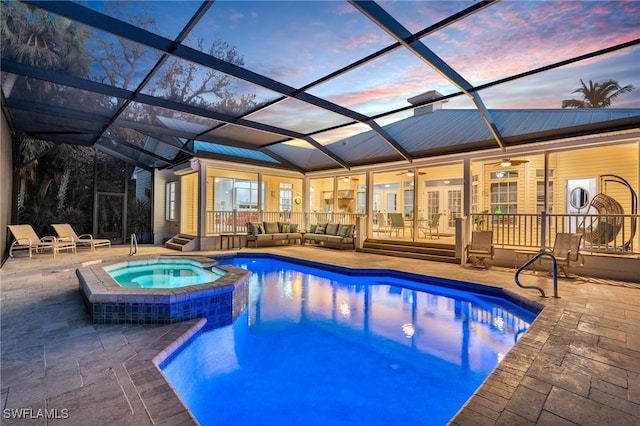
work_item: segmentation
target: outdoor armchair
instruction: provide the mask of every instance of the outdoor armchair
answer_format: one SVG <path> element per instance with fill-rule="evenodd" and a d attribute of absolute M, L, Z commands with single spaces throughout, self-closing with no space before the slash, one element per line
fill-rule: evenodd
<path fill-rule="evenodd" d="M 473 267 L 481 267 L 487 269 L 490 267 L 485 258 L 492 260 L 494 256 L 493 235 L 493 231 L 473 231 L 471 244 L 467 248 L 467 255 Z"/>
<path fill-rule="evenodd" d="M 556 260 L 558 270 L 562 272 L 565 277 L 569 277 L 567 270 L 573 262 L 577 262 L 581 259 L 580 248 L 583 237 L 583 233 L 557 233 L 553 248 L 551 252 Z M 546 264 L 553 263 L 551 259 L 547 257 L 541 257 L 540 260 L 542 264 Z"/>

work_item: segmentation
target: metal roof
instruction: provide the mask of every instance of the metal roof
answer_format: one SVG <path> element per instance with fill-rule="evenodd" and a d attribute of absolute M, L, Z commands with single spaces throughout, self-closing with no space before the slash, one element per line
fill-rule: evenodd
<path fill-rule="evenodd" d="M 640 127 L 640 100 L 635 91 L 619 98 L 622 108 L 589 110 L 554 109 L 579 85 L 579 79 L 614 79 L 640 88 L 640 2 L 615 1 L 574 2 L 450 1 L 415 2 L 325 1 L 283 2 L 274 1 L 54 2 L 44 1 L 2 2 L 2 107 L 15 134 L 62 143 L 91 146 L 146 169 L 170 167 L 196 155 L 307 172 L 415 159 L 460 151 L 510 146 L 554 138 Z M 412 115 L 431 107 L 436 110 Z"/>

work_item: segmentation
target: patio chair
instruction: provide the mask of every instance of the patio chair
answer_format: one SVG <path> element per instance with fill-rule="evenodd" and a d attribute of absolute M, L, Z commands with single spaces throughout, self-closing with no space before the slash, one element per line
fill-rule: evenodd
<path fill-rule="evenodd" d="M 426 239 L 427 231 L 431 239 L 433 239 L 433 230 L 437 231 L 436 232 L 436 236 L 439 240 L 438 230 L 441 213 L 435 213 L 429 221 L 425 220 L 420 221 L 420 230 L 424 235 Z"/>
<path fill-rule="evenodd" d="M 31 225 L 25 224 L 20 225 L 8 225 L 8 228 L 15 240 L 10 247 L 9 254 L 12 258 L 15 250 L 29 250 L 29 257 L 32 257 L 33 251 L 37 253 L 42 252 L 46 249 L 51 249 L 54 257 L 61 250 L 72 250 L 75 254 L 76 248 L 76 244 L 71 241 L 60 241 L 52 236 L 48 236 L 40 238 L 33 229 Z"/>
<path fill-rule="evenodd" d="M 375 213 L 376 225 L 373 231 L 373 232 L 384 233 L 391 233 L 391 229 L 388 223 L 387 224 L 386 215 L 383 213 Z"/>
<path fill-rule="evenodd" d="M 83 234 L 78 236 L 69 224 L 52 224 L 52 226 L 58 235 L 58 241 L 71 241 L 80 247 L 90 247 L 93 252 L 96 247 L 110 247 L 112 242 L 108 239 L 96 239 L 90 234 Z"/>
<path fill-rule="evenodd" d="M 569 278 L 570 276 L 567 271 L 572 262 L 577 262 L 582 258 L 579 252 L 583 237 L 583 233 L 557 233 L 553 248 L 551 252 L 556 259 L 557 267 L 565 277 Z M 549 258 L 544 256 L 540 258 L 541 264 L 552 264 L 552 260 Z"/>
<path fill-rule="evenodd" d="M 494 256 L 493 235 L 493 231 L 473 231 L 471 244 L 467 246 L 467 257 L 473 267 L 489 269 L 490 265 L 486 262 L 486 258 L 492 260 Z"/>
<path fill-rule="evenodd" d="M 405 224 L 404 219 L 402 213 L 390 213 L 391 225 L 391 231 L 395 230 L 397 238 L 401 229 L 404 237 L 405 229 Z"/>

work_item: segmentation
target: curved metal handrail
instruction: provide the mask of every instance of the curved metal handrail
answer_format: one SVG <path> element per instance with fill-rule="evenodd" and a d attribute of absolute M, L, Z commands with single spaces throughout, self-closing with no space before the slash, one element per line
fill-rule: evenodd
<path fill-rule="evenodd" d="M 526 289 L 535 289 L 541 292 L 542 297 L 547 297 L 543 289 L 537 286 L 526 286 L 521 284 L 518 277 L 520 273 L 527 267 L 541 257 L 546 256 L 550 257 L 552 260 L 553 284 L 554 288 L 554 298 L 558 298 L 557 285 L 557 261 L 554 255 L 550 252 L 543 250 L 537 254 L 517 269 L 514 278 L 515 283 L 520 287 Z"/>
<path fill-rule="evenodd" d="M 135 233 L 133 233 L 131 234 L 130 245 L 130 251 L 129 255 L 132 256 L 136 254 L 137 253 L 138 245 L 137 238 Z"/>

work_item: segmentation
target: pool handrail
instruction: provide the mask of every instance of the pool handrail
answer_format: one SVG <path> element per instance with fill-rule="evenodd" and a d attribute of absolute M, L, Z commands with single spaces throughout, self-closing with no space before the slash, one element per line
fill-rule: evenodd
<path fill-rule="evenodd" d="M 557 261 L 554 255 L 550 251 L 542 250 L 530 259 L 517 269 L 514 278 L 515 283 L 520 287 L 526 289 L 536 289 L 541 292 L 542 297 L 547 297 L 544 291 L 541 287 L 535 286 L 526 286 L 521 284 L 519 280 L 519 274 L 531 264 L 540 258 L 544 256 L 549 256 L 552 260 L 553 285 L 554 287 L 554 298 L 559 298 L 558 294 L 557 285 Z"/>
<path fill-rule="evenodd" d="M 135 233 L 133 233 L 131 234 L 130 245 L 130 251 L 129 256 L 133 256 L 133 255 L 137 254 L 138 245 L 137 238 Z"/>

